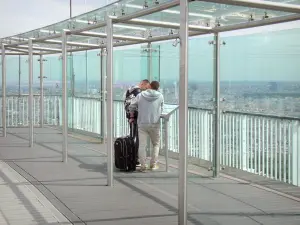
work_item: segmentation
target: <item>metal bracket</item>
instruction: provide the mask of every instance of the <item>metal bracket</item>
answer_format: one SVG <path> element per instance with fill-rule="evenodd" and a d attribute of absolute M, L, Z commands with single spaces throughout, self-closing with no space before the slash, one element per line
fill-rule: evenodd
<path fill-rule="evenodd" d="M 207 170 L 210 171 L 215 171 L 215 167 L 211 166 L 212 167 L 208 167 Z M 220 170 L 221 172 L 221 170 L 225 170 L 225 167 L 221 167 Z"/>
<path fill-rule="evenodd" d="M 212 40 L 213 41 L 209 41 L 208 44 L 211 45 L 216 45 L 216 41 Z M 220 44 L 220 46 L 224 45 L 225 47 L 226 43 L 225 41 L 221 41 Z"/>

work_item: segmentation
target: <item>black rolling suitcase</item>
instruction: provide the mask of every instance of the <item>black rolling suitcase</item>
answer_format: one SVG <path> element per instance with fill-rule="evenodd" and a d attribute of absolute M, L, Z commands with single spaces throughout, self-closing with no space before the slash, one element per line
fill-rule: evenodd
<path fill-rule="evenodd" d="M 115 164 L 116 168 L 117 168 L 124 171 L 135 171 L 136 169 L 136 161 L 137 157 L 136 150 L 135 138 L 133 134 L 130 134 L 129 136 L 117 138 L 114 144 L 115 156 Z M 131 126 L 134 126 L 132 122 Z"/>

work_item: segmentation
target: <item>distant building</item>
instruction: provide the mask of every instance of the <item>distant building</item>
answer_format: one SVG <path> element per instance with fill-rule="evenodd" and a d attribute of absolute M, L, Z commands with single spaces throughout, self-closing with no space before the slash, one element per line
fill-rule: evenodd
<path fill-rule="evenodd" d="M 272 92 L 277 92 L 278 90 L 278 86 L 277 82 L 269 82 L 269 91 Z"/>

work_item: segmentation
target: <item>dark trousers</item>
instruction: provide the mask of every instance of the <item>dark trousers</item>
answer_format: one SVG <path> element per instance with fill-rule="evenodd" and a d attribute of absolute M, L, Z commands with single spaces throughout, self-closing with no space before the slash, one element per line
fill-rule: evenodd
<path fill-rule="evenodd" d="M 132 135 L 135 139 L 135 144 L 136 156 L 138 162 L 139 157 L 138 157 L 139 141 L 138 130 L 138 126 L 136 122 L 137 121 L 133 122 L 130 126 L 130 135 Z"/>

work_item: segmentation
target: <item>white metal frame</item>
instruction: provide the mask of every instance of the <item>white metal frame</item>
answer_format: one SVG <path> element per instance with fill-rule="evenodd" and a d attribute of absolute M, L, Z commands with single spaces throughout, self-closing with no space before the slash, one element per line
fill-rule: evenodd
<path fill-rule="evenodd" d="M 63 162 L 67 162 L 68 158 L 68 99 L 67 80 L 67 63 L 68 59 L 67 52 L 67 31 L 63 31 L 62 38 L 62 124 L 63 136 L 62 155 L 62 160 Z"/>
<path fill-rule="evenodd" d="M 5 47 L 3 43 L 2 46 L 2 127 L 3 125 L 2 133 L 3 137 L 6 137 L 7 135 L 6 116 L 6 56 Z"/>
<path fill-rule="evenodd" d="M 179 170 L 178 193 L 178 210 L 179 208 L 178 217 L 178 221 L 180 225 L 187 225 L 187 166 L 188 144 L 188 10 L 188 2 L 185 0 L 181 0 L 180 3 L 180 67 L 179 90 L 180 90 L 179 97 Z"/>
<path fill-rule="evenodd" d="M 106 86 L 107 98 L 106 103 L 107 101 L 106 112 L 107 120 L 106 124 L 107 138 L 107 169 L 108 173 L 107 182 L 108 186 L 113 186 L 113 136 L 114 115 L 113 100 L 113 22 L 112 18 L 108 17 L 107 20 L 107 24 L 106 28 L 107 32 L 107 45 L 106 50 L 107 48 L 106 67 Z"/>
<path fill-rule="evenodd" d="M 188 143 L 188 115 L 187 111 L 188 103 L 187 99 L 188 67 L 188 36 L 215 33 L 215 63 L 214 67 L 215 71 L 215 90 L 214 94 L 215 100 L 215 131 L 217 134 L 215 140 L 214 176 L 218 176 L 219 170 L 219 141 L 220 131 L 219 122 L 220 116 L 219 91 L 219 59 L 220 46 L 218 34 L 222 32 L 298 20 L 300 19 L 300 6 L 296 5 L 266 1 L 248 0 L 202 0 L 202 1 L 262 9 L 282 11 L 296 14 L 265 19 L 226 26 L 207 28 L 188 24 L 189 19 L 188 0 L 173 0 L 151 7 L 140 10 L 134 13 L 118 17 L 114 16 L 108 16 L 106 20 L 79 29 L 69 30 L 64 30 L 59 33 L 39 38 L 31 38 L 28 40 L 20 42 L 16 41 L 10 44 L 6 44 L 2 43 L 2 106 L 3 136 L 6 136 L 6 66 L 5 55 L 22 55 L 24 54 L 29 56 L 29 120 L 30 124 L 29 135 L 29 145 L 33 147 L 33 136 L 32 103 L 33 98 L 32 87 L 32 65 L 33 55 L 37 54 L 41 55 L 57 53 L 62 53 L 62 86 L 63 90 L 62 105 L 62 124 L 63 132 L 62 161 L 67 163 L 68 153 L 68 103 L 67 80 L 67 52 L 82 51 L 92 49 L 107 49 L 106 68 L 106 75 L 102 79 L 102 84 L 105 89 L 102 94 L 104 107 L 103 116 L 107 122 L 104 127 L 104 141 L 107 136 L 106 142 L 107 146 L 107 172 L 108 170 L 107 182 L 108 186 L 113 186 L 113 114 L 114 110 L 113 105 L 113 47 L 120 46 L 131 45 L 139 43 L 152 43 L 158 41 L 180 38 L 180 87 L 179 110 L 179 160 L 178 205 L 179 208 L 178 219 L 180 225 L 187 225 L 187 165 Z M 120 23 L 167 28 L 179 28 L 179 34 L 144 38 L 113 34 L 113 23 Z M 137 18 L 162 11 L 180 5 L 180 24 L 154 21 L 146 21 Z M 68 35 L 76 35 L 81 36 L 106 38 L 107 43 L 103 44 L 92 44 L 85 42 L 67 42 Z M 32 45 L 35 43 L 45 43 L 55 46 L 52 48 Z M 106 26 L 106 33 L 101 33 L 95 32 L 92 30 Z M 41 82 L 42 84 L 42 55 L 41 57 Z M 113 42 L 115 39 L 123 40 L 123 42 Z M 76 46 L 79 48 L 68 48 L 68 46 Z M 62 44 L 61 49 L 56 46 Z M 63 40 L 53 40 L 59 38 Z M 32 52 L 36 50 L 41 52 Z"/>
<path fill-rule="evenodd" d="M 29 39 L 28 44 L 28 49 L 29 55 L 28 53 L 29 74 L 28 72 L 29 78 L 29 94 L 28 99 L 29 97 L 28 106 L 28 112 L 29 130 L 29 147 L 33 147 L 34 132 L 33 128 L 34 124 L 33 119 L 33 87 L 32 89 L 33 81 L 33 46 L 32 39 Z"/>

